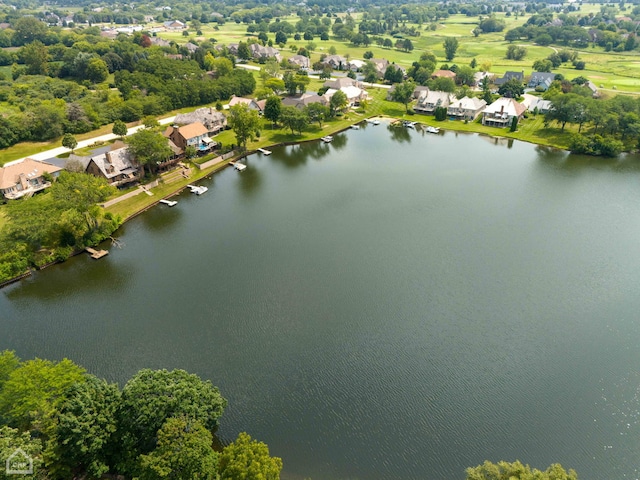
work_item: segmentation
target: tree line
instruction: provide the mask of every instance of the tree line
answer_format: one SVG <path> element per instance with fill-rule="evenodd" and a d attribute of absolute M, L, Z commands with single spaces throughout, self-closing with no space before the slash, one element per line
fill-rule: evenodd
<path fill-rule="evenodd" d="M 280 458 L 270 456 L 267 445 L 242 432 L 236 440 L 223 448 L 214 448 L 214 435 L 227 402 L 213 384 L 183 370 L 139 370 L 122 388 L 90 374 L 82 367 L 67 359 L 57 362 L 39 359 L 22 361 L 11 351 L 0 352 L 0 458 L 4 461 L 19 448 L 33 460 L 34 472 L 22 478 L 67 480 L 72 478 L 97 479 L 108 473 L 143 480 L 173 479 L 232 480 L 279 480 L 282 463 Z M 1 468 L 0 479 L 13 478 Z"/>

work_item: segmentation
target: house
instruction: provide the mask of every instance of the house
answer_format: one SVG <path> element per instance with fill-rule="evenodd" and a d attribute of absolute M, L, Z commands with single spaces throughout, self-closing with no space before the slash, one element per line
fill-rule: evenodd
<path fill-rule="evenodd" d="M 168 127 L 164 134 L 164 136 L 168 138 L 178 147 L 183 150 L 190 146 L 195 147 L 198 152 L 204 152 L 209 150 L 217 144 L 209 137 L 209 133 L 204 125 L 198 121 L 191 124 L 183 126 L 179 126 L 175 125 Z"/>
<path fill-rule="evenodd" d="M 350 60 L 348 63 L 348 68 L 352 71 L 358 71 L 362 69 L 366 64 L 366 62 L 362 60 L 354 59 L 355 60 Z"/>
<path fill-rule="evenodd" d="M 170 42 L 159 37 L 151 37 L 150 40 L 151 44 L 155 46 L 164 47 L 169 47 L 171 46 Z"/>
<path fill-rule="evenodd" d="M 249 98 L 239 97 L 233 96 L 229 102 L 228 107 L 231 107 L 235 105 L 242 104 L 246 104 L 250 109 L 259 111 L 258 113 L 262 114 L 264 110 L 266 104 L 266 100 L 257 100 Z"/>
<path fill-rule="evenodd" d="M 460 120 L 474 121 L 481 113 L 487 104 L 485 100 L 474 97 L 466 97 L 452 102 L 447 109 L 447 115 Z"/>
<path fill-rule="evenodd" d="M 190 42 L 187 43 L 182 46 L 188 51 L 188 52 L 192 54 L 196 52 L 198 49 L 200 47 Z"/>
<path fill-rule="evenodd" d="M 344 87 L 354 86 L 359 87 L 361 85 L 357 80 L 346 77 L 338 77 L 340 78 L 331 79 L 324 82 L 323 86 L 330 89 L 334 89 L 338 90 Z"/>
<path fill-rule="evenodd" d="M 592 91 L 592 96 L 593 98 L 597 98 L 600 97 L 600 94 L 595 84 L 591 81 L 587 81 L 584 85 Z"/>
<path fill-rule="evenodd" d="M 338 55 L 328 55 L 321 61 L 326 64 L 335 70 L 342 70 L 347 68 L 348 64 L 347 60 L 343 57 Z"/>
<path fill-rule="evenodd" d="M 379 78 L 383 78 L 387 69 L 390 64 L 389 60 L 384 59 L 380 59 L 372 58 L 369 61 L 374 65 L 376 69 L 377 75 Z"/>
<path fill-rule="evenodd" d="M 174 123 L 180 125 L 186 125 L 198 122 L 204 125 L 210 135 L 216 134 L 227 126 L 227 116 L 211 107 L 204 107 L 188 113 L 175 115 Z"/>
<path fill-rule="evenodd" d="M 484 78 L 488 78 L 489 82 L 491 82 L 494 76 L 493 74 L 489 72 L 484 71 L 482 72 L 478 72 L 474 73 L 474 77 L 473 84 L 475 86 L 481 85 L 484 79 Z"/>
<path fill-rule="evenodd" d="M 430 91 L 425 92 L 419 97 L 414 109 L 418 113 L 429 114 L 433 114 L 436 108 L 441 107 L 447 108 L 456 98 L 452 93 L 439 91 Z"/>
<path fill-rule="evenodd" d="M 176 20 L 170 20 L 172 21 L 167 21 L 163 23 L 164 28 L 168 30 L 181 30 L 186 28 L 186 24 L 180 21 Z"/>
<path fill-rule="evenodd" d="M 138 181 L 142 175 L 142 169 L 135 162 L 127 147 L 121 147 L 115 144 L 115 148 L 97 155 L 88 158 L 86 162 L 85 172 L 95 176 L 105 178 L 109 184 L 118 187 Z M 81 160 L 75 156 L 70 156 L 70 159 L 80 160 L 84 165 L 86 161 Z"/>
<path fill-rule="evenodd" d="M 282 100 L 282 106 L 293 106 L 297 108 L 301 109 L 310 104 L 315 103 L 319 103 L 323 105 L 327 106 L 329 102 L 325 96 L 321 96 L 314 93 L 307 93 L 297 96 L 287 97 Z"/>
<path fill-rule="evenodd" d="M 542 98 L 534 95 L 528 94 L 524 94 L 522 104 L 526 107 L 528 112 L 533 112 L 537 110 L 538 113 L 544 113 L 548 112 L 551 107 L 551 101 L 542 99 Z"/>
<path fill-rule="evenodd" d="M 304 69 L 309 69 L 311 65 L 310 60 L 308 57 L 301 55 L 292 55 L 288 60 L 289 63 L 297 66 Z"/>
<path fill-rule="evenodd" d="M 514 117 L 521 119 L 527 107 L 511 98 L 501 97 L 493 103 L 485 108 L 483 112 L 482 124 L 488 126 L 503 127 L 510 126 Z"/>
<path fill-rule="evenodd" d="M 362 100 L 365 100 L 369 97 L 366 91 L 354 85 L 350 85 L 348 86 L 344 86 L 338 89 L 330 88 L 325 92 L 324 97 L 329 101 L 334 94 L 338 91 L 342 91 L 346 95 L 349 107 L 354 106 L 358 106 Z"/>
<path fill-rule="evenodd" d="M 456 76 L 455 72 L 448 70 L 435 70 L 431 76 L 431 78 L 449 78 L 453 80 L 454 81 L 456 80 Z"/>
<path fill-rule="evenodd" d="M 500 86 L 507 82 L 508 81 L 515 78 L 516 79 L 521 82 L 525 81 L 524 80 L 524 71 L 519 72 L 513 71 L 509 71 L 505 72 L 504 76 L 495 80 L 495 85 Z"/>
<path fill-rule="evenodd" d="M 533 72 L 526 87 L 533 88 L 538 88 L 544 91 L 548 89 L 555 78 L 555 74 L 547 72 Z"/>
<path fill-rule="evenodd" d="M 274 47 L 264 46 L 255 43 L 248 46 L 254 59 L 258 60 L 261 58 L 267 59 L 270 58 L 275 58 L 279 63 L 281 60 L 280 51 Z"/>
<path fill-rule="evenodd" d="M 231 43 L 227 45 L 227 48 L 232 55 L 237 55 L 238 53 L 239 44 L 237 43 Z"/>
<path fill-rule="evenodd" d="M 16 199 L 27 196 L 28 197 L 51 186 L 50 182 L 44 178 L 45 173 L 54 178 L 58 176 L 62 168 L 48 163 L 34 160 L 30 158 L 19 160 L 7 163 L 0 170 L 0 194 L 7 199 Z"/>

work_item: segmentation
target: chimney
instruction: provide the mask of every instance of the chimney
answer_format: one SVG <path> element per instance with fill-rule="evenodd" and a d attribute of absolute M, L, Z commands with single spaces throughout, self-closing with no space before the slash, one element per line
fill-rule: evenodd
<path fill-rule="evenodd" d="M 111 164 L 112 163 L 111 152 L 107 152 L 106 151 L 105 156 L 107 163 Z"/>
<path fill-rule="evenodd" d="M 504 110 L 504 105 L 501 105 L 500 114 L 503 114 Z"/>

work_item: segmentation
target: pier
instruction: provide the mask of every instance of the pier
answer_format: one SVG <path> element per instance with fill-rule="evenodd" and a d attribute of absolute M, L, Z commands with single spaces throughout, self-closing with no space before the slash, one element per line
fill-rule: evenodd
<path fill-rule="evenodd" d="M 97 250 L 90 247 L 86 247 L 86 251 L 90 254 L 93 259 L 99 259 L 109 254 L 110 253 L 106 250 Z"/>
<path fill-rule="evenodd" d="M 262 148 L 258 148 L 258 151 L 264 155 L 269 156 L 267 155 L 271 155 L 272 152 L 268 150 Z"/>

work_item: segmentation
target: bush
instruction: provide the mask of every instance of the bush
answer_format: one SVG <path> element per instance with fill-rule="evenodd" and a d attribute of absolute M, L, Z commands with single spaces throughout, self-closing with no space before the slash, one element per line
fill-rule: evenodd
<path fill-rule="evenodd" d="M 411 108 L 409 108 L 406 113 L 409 115 L 415 115 L 415 111 Z"/>

